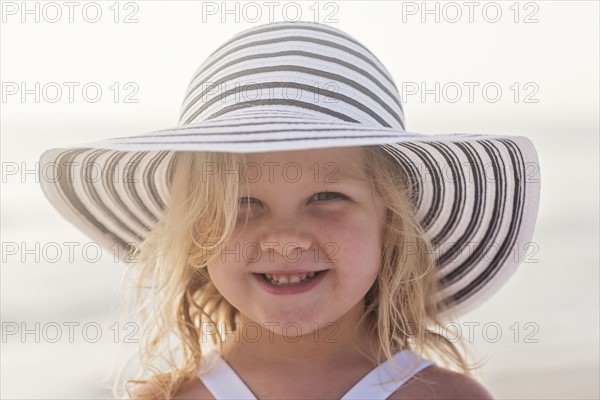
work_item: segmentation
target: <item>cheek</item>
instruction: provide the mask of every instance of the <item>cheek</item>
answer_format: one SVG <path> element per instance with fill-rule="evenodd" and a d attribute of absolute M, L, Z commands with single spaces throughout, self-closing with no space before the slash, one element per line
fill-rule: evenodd
<path fill-rule="evenodd" d="M 334 258 L 336 259 L 335 266 L 337 278 L 336 284 L 340 294 L 343 293 L 347 298 L 357 302 L 363 297 L 376 281 L 378 276 L 381 264 L 381 258 L 376 236 L 372 234 L 368 235 L 362 233 L 350 234 L 339 236 L 340 246 L 338 253 Z"/>
<path fill-rule="evenodd" d="M 337 260 L 338 267 L 343 268 L 356 274 L 355 276 L 370 276 L 378 271 L 381 253 L 381 233 L 379 227 L 371 220 L 367 218 L 359 218 L 355 214 L 353 217 L 347 216 L 334 219 L 329 219 L 326 223 L 320 224 L 319 231 L 319 240 L 321 246 L 325 246 L 325 253 L 329 255 L 332 259 Z"/>
<path fill-rule="evenodd" d="M 206 266 L 211 280 L 217 289 L 228 301 L 234 305 L 238 303 L 235 299 L 246 297 L 246 289 L 243 284 L 242 277 L 242 273 L 237 268 L 235 264 L 231 264 L 219 262 L 214 262 Z"/>

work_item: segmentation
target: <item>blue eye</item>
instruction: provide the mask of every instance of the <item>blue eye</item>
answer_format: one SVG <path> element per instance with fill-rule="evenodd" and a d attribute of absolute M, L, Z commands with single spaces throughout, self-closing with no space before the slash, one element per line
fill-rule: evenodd
<path fill-rule="evenodd" d="M 338 198 L 343 199 L 347 199 L 347 196 L 337 192 L 332 192 L 322 191 L 324 192 L 319 192 L 314 194 L 312 198 L 316 197 L 318 201 L 326 201 Z M 261 204 L 260 200 L 250 197 L 240 197 L 238 202 L 240 206 L 250 206 L 254 204 Z"/>
<path fill-rule="evenodd" d="M 346 199 L 347 197 L 337 192 L 329 192 L 325 191 L 323 192 L 319 192 L 314 195 L 317 196 L 319 200 L 324 201 L 329 200 L 333 198 L 337 198 Z"/>

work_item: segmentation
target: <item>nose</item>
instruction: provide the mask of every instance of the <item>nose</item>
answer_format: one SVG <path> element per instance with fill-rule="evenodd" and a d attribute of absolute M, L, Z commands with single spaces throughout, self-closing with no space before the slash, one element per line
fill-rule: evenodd
<path fill-rule="evenodd" d="M 259 240 L 260 250 L 268 252 L 274 251 L 278 253 L 287 260 L 300 258 L 302 251 L 308 250 L 312 244 L 312 236 L 302 228 L 301 224 L 294 224 L 290 222 L 280 222 L 277 227 L 269 226 L 265 227 L 265 231 L 261 236 Z"/>

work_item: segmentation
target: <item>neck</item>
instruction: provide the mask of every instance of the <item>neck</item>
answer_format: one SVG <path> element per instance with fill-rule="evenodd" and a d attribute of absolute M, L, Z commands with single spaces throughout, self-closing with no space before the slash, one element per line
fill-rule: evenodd
<path fill-rule="evenodd" d="M 279 366 L 303 364 L 307 366 L 314 365 L 348 365 L 348 363 L 363 363 L 368 362 L 369 357 L 377 359 L 376 351 L 378 347 L 363 323 L 359 325 L 359 321 L 363 311 L 361 306 L 357 305 L 334 323 L 328 325 L 311 328 L 309 332 L 305 332 L 300 336 L 295 336 L 297 332 L 292 325 L 284 336 L 269 330 L 268 326 L 255 322 L 240 313 L 237 322 L 237 335 L 230 334 L 223 347 L 223 356 L 227 361 L 235 360 L 238 364 Z"/>

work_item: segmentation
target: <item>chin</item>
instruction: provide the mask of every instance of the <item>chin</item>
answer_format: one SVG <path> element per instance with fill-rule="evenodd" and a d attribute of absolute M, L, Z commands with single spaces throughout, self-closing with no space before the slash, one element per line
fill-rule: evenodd
<path fill-rule="evenodd" d="M 321 318 L 315 315 L 300 317 L 301 316 L 292 317 L 288 311 L 285 314 L 278 317 L 272 314 L 271 316 L 267 316 L 258 324 L 263 328 L 273 332 L 278 335 L 292 338 L 298 336 L 314 335 L 318 331 L 322 331 L 324 327 L 328 331 L 333 331 L 335 327 L 333 323 L 321 317 Z"/>

